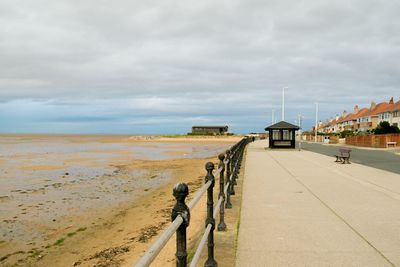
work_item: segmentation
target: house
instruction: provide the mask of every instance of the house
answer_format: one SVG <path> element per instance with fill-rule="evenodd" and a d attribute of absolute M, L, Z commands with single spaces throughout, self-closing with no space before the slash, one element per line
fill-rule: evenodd
<path fill-rule="evenodd" d="M 360 119 L 365 117 L 368 112 L 369 114 L 369 109 L 367 108 L 364 108 L 360 109 L 357 113 L 356 115 L 355 113 L 355 123 L 354 130 L 357 131 L 361 131 L 361 123 L 362 119 Z"/>
<path fill-rule="evenodd" d="M 355 113 L 348 113 L 345 111 L 343 112 L 341 117 L 336 121 L 337 126 L 336 128 L 338 132 L 341 132 L 345 130 L 350 130 L 350 131 L 354 130 L 354 128 L 356 121 L 356 113 L 358 113 L 358 106 L 355 106 Z"/>
<path fill-rule="evenodd" d="M 379 114 L 384 113 L 385 113 L 388 108 L 389 108 L 389 104 L 386 102 L 384 102 L 377 104 L 375 102 L 371 102 L 371 105 L 369 111 L 359 118 L 359 130 L 361 131 L 365 131 L 370 130 L 376 128 L 376 127 L 380 121 L 379 120 Z"/>
<path fill-rule="evenodd" d="M 192 134 L 213 134 L 217 135 L 224 134 L 228 133 L 228 126 L 192 126 Z"/>
<path fill-rule="evenodd" d="M 339 126 L 338 122 L 340 118 L 338 114 L 337 113 L 334 121 L 332 124 L 333 124 L 333 132 L 336 133 L 340 132 L 339 130 Z"/>
<path fill-rule="evenodd" d="M 380 110 L 378 112 L 377 110 L 378 119 L 378 123 L 385 121 L 389 122 L 390 124 L 394 123 L 392 121 L 392 114 L 394 106 L 394 104 L 393 97 L 392 97 L 387 105 L 382 106 Z"/>
<path fill-rule="evenodd" d="M 328 134 L 331 133 L 335 133 L 338 126 L 337 125 L 338 119 L 339 121 L 339 117 L 337 114 L 336 118 L 332 118 L 328 119 L 324 122 L 319 125 L 319 130 L 317 131 Z"/>
<path fill-rule="evenodd" d="M 325 133 L 338 133 L 346 130 L 360 132 L 366 132 L 364 131 L 375 129 L 380 122 L 386 121 L 393 125 L 400 126 L 400 101 L 394 102 L 393 97 L 387 102 L 382 102 L 378 104 L 371 102 L 370 108 L 361 108 L 360 110 L 357 104 L 354 108 L 354 113 L 348 113 L 344 111 L 341 116 L 337 115 L 336 114 L 336 118 L 327 120 L 324 122 L 320 122 L 318 126 L 318 131 Z M 313 131 L 315 130 L 313 126 Z"/>
<path fill-rule="evenodd" d="M 396 126 L 400 127 L 400 100 L 395 103 L 394 104 L 392 110 L 392 119 L 391 123 Z"/>
<path fill-rule="evenodd" d="M 371 115 L 372 129 L 376 128 L 377 125 L 382 121 L 386 121 L 390 122 L 390 115 L 393 104 L 393 100 L 392 103 L 392 104 L 386 103 L 388 102 L 383 102 L 376 105 L 376 107 L 371 113 Z"/>
<path fill-rule="evenodd" d="M 356 120 L 355 119 L 355 113 L 348 113 L 347 115 L 342 118 L 340 122 L 340 127 L 338 128 L 342 131 L 353 131 L 354 129 L 354 125 Z M 358 106 L 356 106 L 357 108 L 357 113 L 358 111 Z"/>
<path fill-rule="evenodd" d="M 319 132 L 326 133 L 330 133 L 330 121 L 332 120 L 327 119 L 325 122 L 321 123 L 319 130 Z"/>
<path fill-rule="evenodd" d="M 372 129 L 372 125 L 371 114 L 373 109 L 376 108 L 376 104 L 375 102 L 371 102 L 371 105 L 369 109 L 360 116 L 357 118 L 358 126 L 359 131 L 366 131 Z"/>
<path fill-rule="evenodd" d="M 354 121 L 352 130 L 357 131 L 365 131 L 373 129 L 382 121 L 387 121 L 391 124 L 393 124 L 393 112 L 395 105 L 392 97 L 389 102 L 384 102 L 377 104 L 375 102 L 371 102 L 370 108 L 363 108 L 359 110 L 357 106 L 355 107 L 355 111 L 358 110 L 353 119 Z"/>

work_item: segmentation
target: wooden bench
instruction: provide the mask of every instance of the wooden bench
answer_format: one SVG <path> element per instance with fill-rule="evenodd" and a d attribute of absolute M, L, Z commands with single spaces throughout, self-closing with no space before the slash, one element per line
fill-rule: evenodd
<path fill-rule="evenodd" d="M 386 142 L 387 147 L 391 146 L 396 147 L 397 146 L 397 142 L 393 141 L 388 141 L 390 142 Z"/>
<path fill-rule="evenodd" d="M 336 162 L 341 162 L 343 164 L 347 163 L 350 164 L 350 161 L 349 163 L 351 149 L 344 148 L 340 148 L 339 150 L 339 154 L 335 155 L 336 159 L 335 163 Z"/>

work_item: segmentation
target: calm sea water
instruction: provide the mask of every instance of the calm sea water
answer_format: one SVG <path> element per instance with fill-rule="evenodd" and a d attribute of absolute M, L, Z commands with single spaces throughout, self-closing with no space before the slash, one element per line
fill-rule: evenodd
<path fill-rule="evenodd" d="M 149 142 L 100 142 L 96 141 L 97 138 L 81 140 L 68 139 L 36 138 L 31 139 L 24 137 L 1 137 L 0 142 L 0 172 L 2 185 L 0 188 L 0 196 L 7 194 L 10 190 L 22 187 L 29 187 L 44 181 L 67 173 L 83 179 L 91 179 L 94 177 L 112 173 L 113 169 L 111 164 L 126 164 L 136 160 L 162 160 L 178 158 L 205 158 L 216 155 L 229 147 L 228 144 L 207 143 L 193 142 L 157 142 L 153 141 Z"/>

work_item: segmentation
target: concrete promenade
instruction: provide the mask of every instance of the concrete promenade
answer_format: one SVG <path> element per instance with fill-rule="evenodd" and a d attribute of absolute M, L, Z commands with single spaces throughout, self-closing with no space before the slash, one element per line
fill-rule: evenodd
<path fill-rule="evenodd" d="M 332 156 L 327 156 L 307 151 L 289 150 L 265 150 L 266 141 L 258 141 L 250 144 L 247 151 L 243 185 L 243 195 L 238 242 L 236 266 L 392 266 L 400 266 L 400 175 L 358 164 L 336 164 Z"/>

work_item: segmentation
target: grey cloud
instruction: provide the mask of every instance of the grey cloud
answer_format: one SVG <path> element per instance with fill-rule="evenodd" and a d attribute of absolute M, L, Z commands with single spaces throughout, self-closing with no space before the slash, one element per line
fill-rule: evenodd
<path fill-rule="evenodd" d="M 49 101 L 55 106 L 77 106 L 88 112 L 101 111 L 102 116 L 124 116 L 124 113 L 156 117 L 160 114 L 187 117 L 238 116 L 242 114 L 269 116 L 263 121 L 269 120 L 271 109 L 279 110 L 281 87 L 289 86 L 287 98 L 288 116 L 295 117 L 299 113 L 307 114 L 311 122 L 314 102 L 320 102 L 322 115 L 333 115 L 346 106 L 348 110 L 355 104 L 368 104 L 371 100 L 382 101 L 392 96 L 399 97 L 400 73 L 400 39 L 399 2 L 390 0 L 314 1 L 180 1 L 56 1 L 40 0 L 32 2 L 17 1 L 0 3 L 0 102 L 14 103 L 18 99 Z"/>

